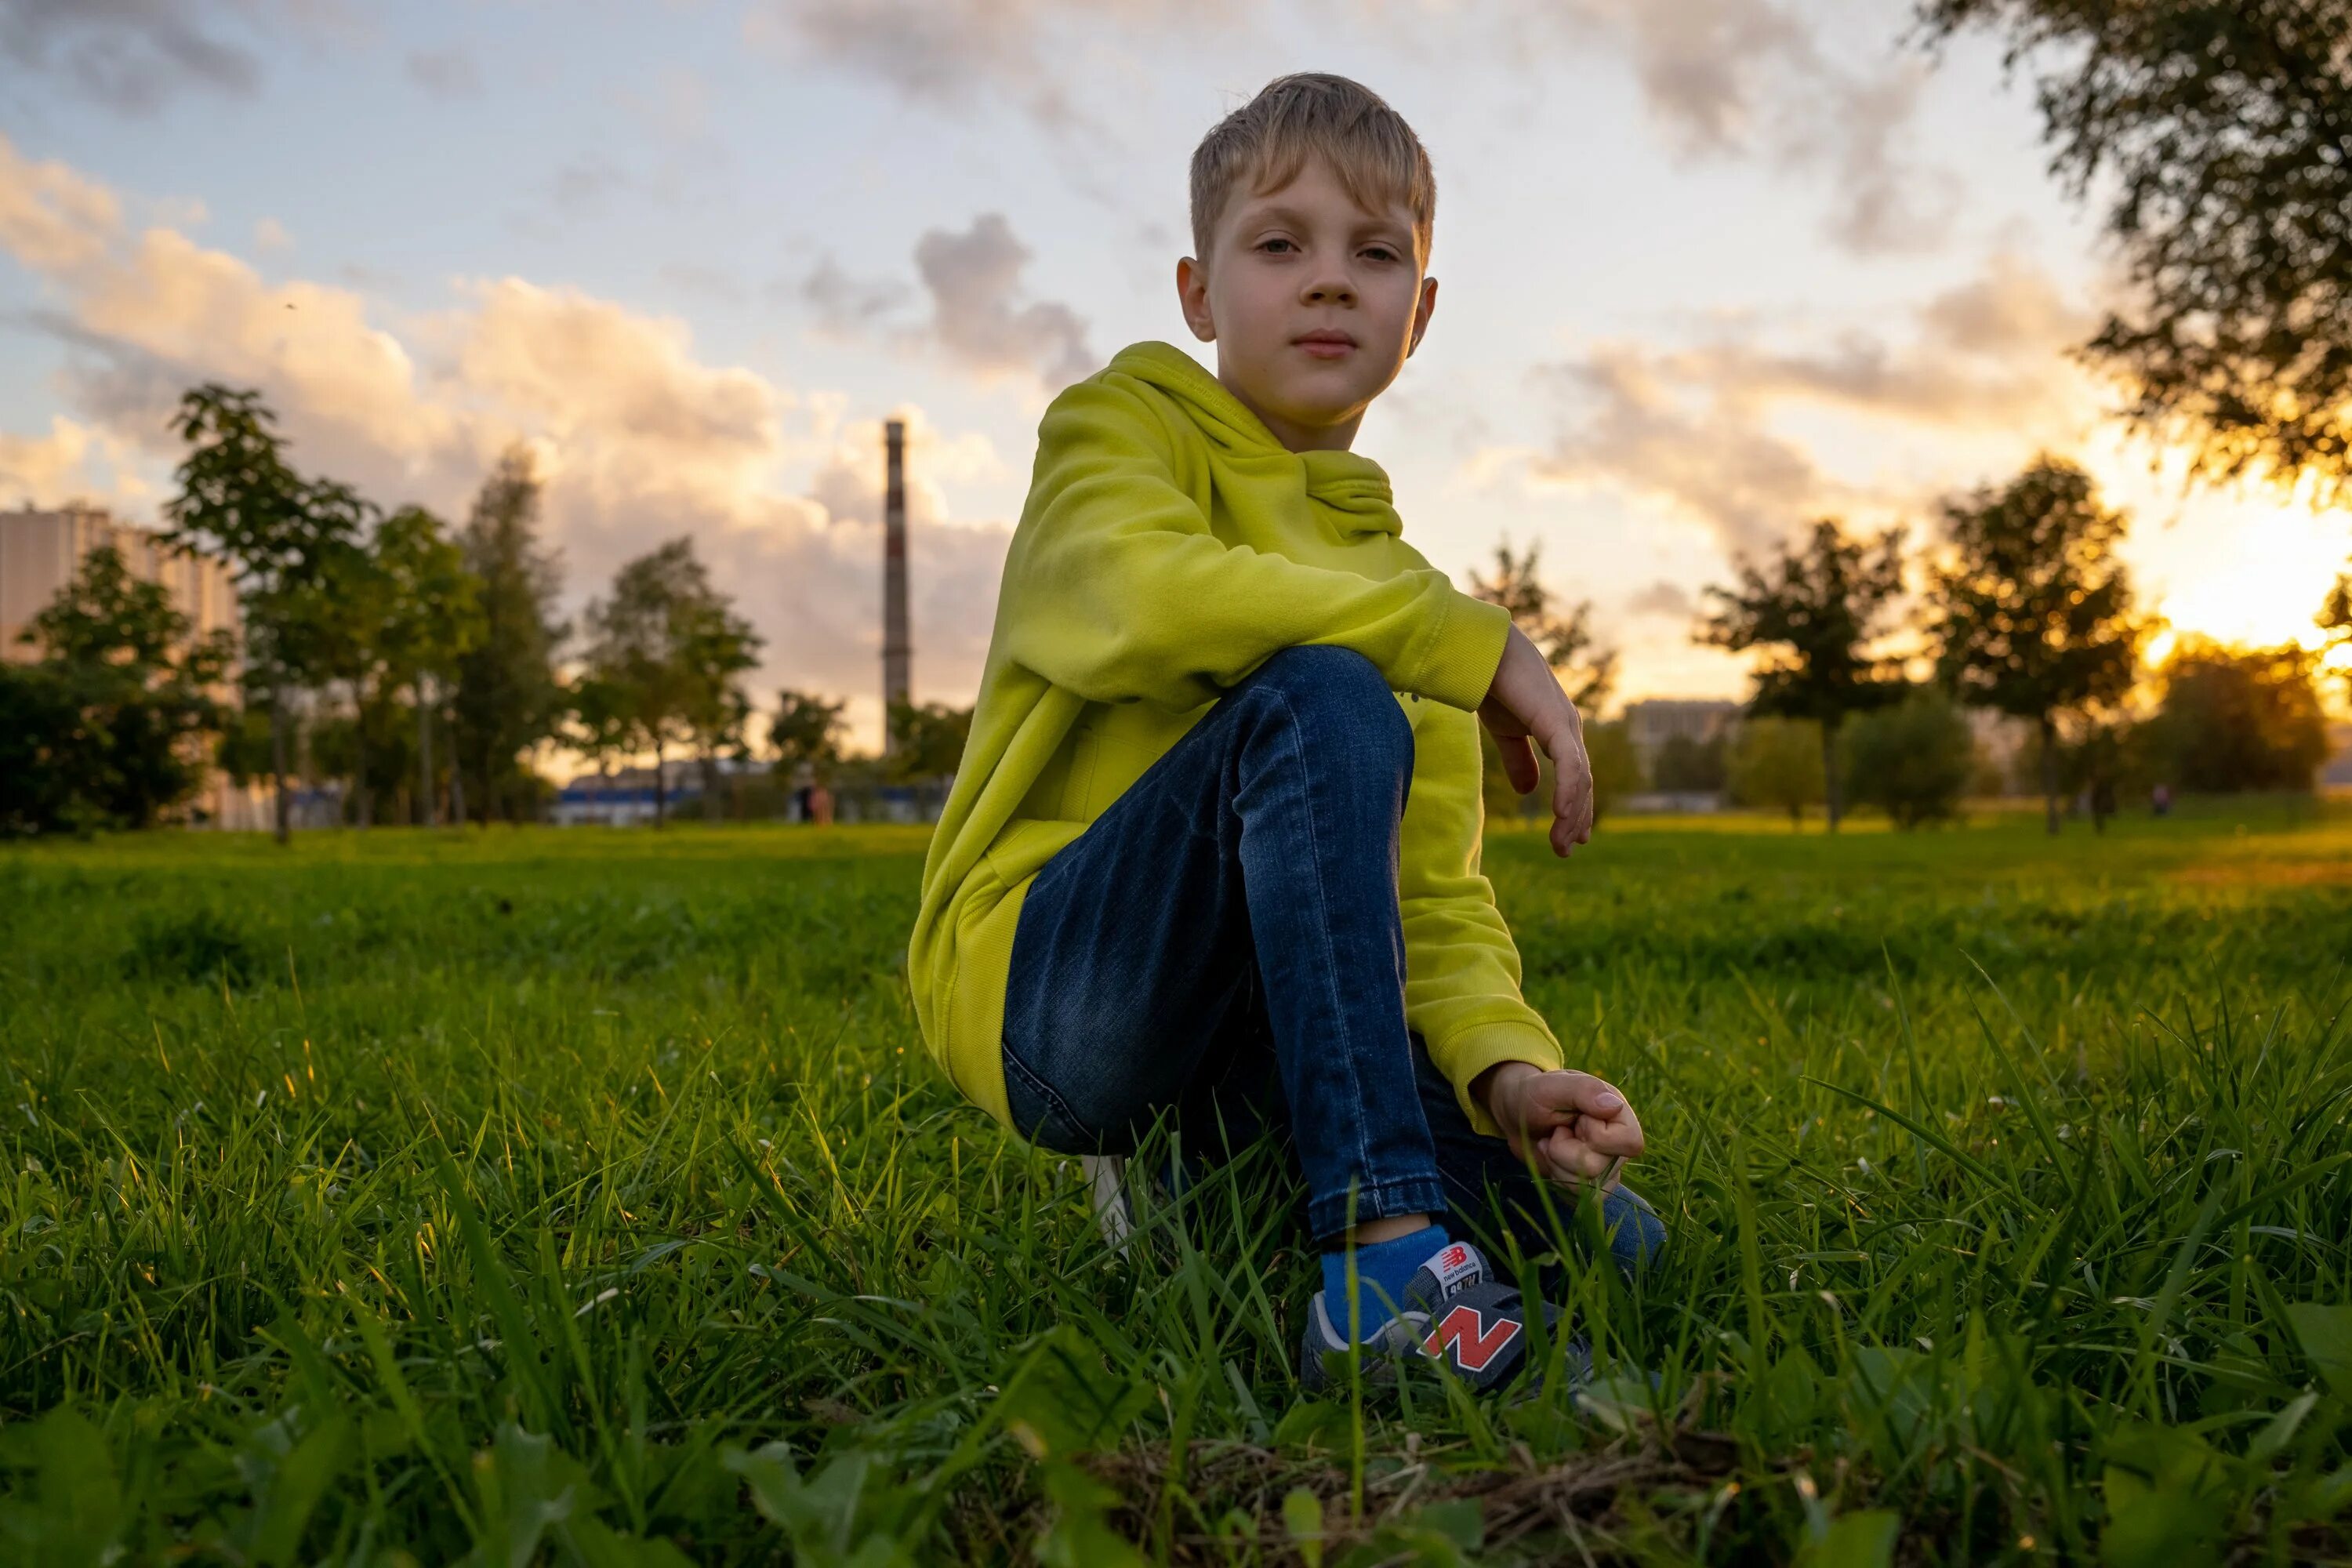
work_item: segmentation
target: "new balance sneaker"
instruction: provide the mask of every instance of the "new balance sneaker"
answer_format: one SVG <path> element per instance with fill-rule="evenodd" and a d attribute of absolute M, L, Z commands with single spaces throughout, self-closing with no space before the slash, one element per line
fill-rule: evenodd
<path fill-rule="evenodd" d="M 1490 1278 L 1486 1260 L 1474 1246 L 1454 1241 L 1432 1256 L 1411 1279 L 1396 1304 L 1398 1311 L 1362 1342 L 1363 1376 L 1369 1384 L 1391 1383 L 1399 1365 L 1420 1360 L 1443 1363 L 1475 1389 L 1495 1387 L 1514 1373 L 1526 1354 L 1529 1318 L 1519 1290 Z M 1345 1361 L 1349 1347 L 1343 1322 L 1335 1322 L 1324 1292 L 1318 1289 L 1311 1299 L 1302 1338 L 1302 1382 L 1311 1393 L 1346 1378 Z M 1539 1303 L 1548 1328 L 1557 1324 L 1561 1314 L 1548 1303 Z"/>

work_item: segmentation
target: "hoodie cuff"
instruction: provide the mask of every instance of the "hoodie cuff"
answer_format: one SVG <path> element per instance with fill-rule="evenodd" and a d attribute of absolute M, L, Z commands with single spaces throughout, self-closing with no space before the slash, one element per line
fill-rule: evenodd
<path fill-rule="evenodd" d="M 1471 1091 L 1472 1083 L 1486 1069 L 1505 1061 L 1526 1061 L 1544 1070 L 1556 1070 L 1565 1064 L 1559 1045 L 1545 1030 L 1523 1022 L 1503 1021 L 1471 1026 L 1430 1047 L 1433 1061 L 1454 1087 L 1458 1101 L 1475 1132 L 1485 1136 L 1500 1138 L 1502 1130 Z"/>
<path fill-rule="evenodd" d="M 1407 689 L 1455 708 L 1475 711 L 1491 689 L 1511 627 L 1510 615 L 1501 606 L 1466 595 L 1448 584 L 1436 625 Z"/>

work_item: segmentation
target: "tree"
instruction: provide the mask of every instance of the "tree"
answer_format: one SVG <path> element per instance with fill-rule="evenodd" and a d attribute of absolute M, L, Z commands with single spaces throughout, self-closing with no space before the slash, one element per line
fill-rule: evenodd
<path fill-rule="evenodd" d="M 149 826 L 194 793 L 205 773 L 205 740 L 221 722 L 222 710 L 208 689 L 223 679 L 235 650 L 226 631 L 191 640 L 189 619 L 175 608 L 163 586 L 132 576 L 117 549 L 105 544 L 86 556 L 71 580 L 18 638 L 42 650 L 34 664 L 0 664 L 0 834 Z"/>
<path fill-rule="evenodd" d="M 723 748 L 741 753 L 751 703 L 739 679 L 756 666 L 764 640 L 732 607 L 730 599 L 709 585 L 706 574 L 700 579 L 700 595 L 682 606 L 685 617 L 678 655 L 687 674 L 685 720 L 702 763 L 704 817 L 716 820 L 721 814 L 718 756 Z"/>
<path fill-rule="evenodd" d="M 738 732 L 748 709 L 735 679 L 753 664 L 760 639 L 713 585 L 688 537 L 683 535 L 622 566 L 608 595 L 592 604 L 585 615 L 592 640 L 587 655 L 588 675 L 609 689 L 635 747 L 655 752 L 656 826 L 667 822 L 666 752 L 669 746 L 698 740 L 704 742 L 706 790 L 716 782 L 710 750 L 718 737 Z"/>
<path fill-rule="evenodd" d="M 163 507 L 169 543 L 214 555 L 230 567 L 238 580 L 246 633 L 246 683 L 266 696 L 270 717 L 278 839 L 289 841 L 288 697 L 291 691 L 324 675 L 338 657 L 342 618 L 330 588 L 366 521 L 367 505 L 345 486 L 306 480 L 287 463 L 273 415 L 255 392 L 205 383 L 184 394 L 172 428 L 191 448 L 174 475 L 180 489 Z"/>
<path fill-rule="evenodd" d="M 1554 609 L 1551 595 L 1538 578 L 1540 541 L 1529 543 L 1523 554 L 1514 556 L 1507 537 L 1496 547 L 1496 573 L 1490 580 L 1472 572 L 1472 596 L 1504 606 L 1516 625 L 1532 641 L 1559 677 L 1565 692 L 1586 718 L 1593 716 L 1613 689 L 1618 656 L 1616 650 L 1598 646 L 1590 601 L 1580 603 L 1563 615 Z M 1533 798 L 1549 798 L 1538 792 Z"/>
<path fill-rule="evenodd" d="M 918 779 L 945 777 L 957 772 L 968 737 L 974 710 L 955 708 L 943 704 L 895 702 L 890 705 L 889 719 L 899 743 L 887 763 L 886 773 L 894 783 L 908 783 Z"/>
<path fill-rule="evenodd" d="M 2149 434 L 2191 441 L 2200 470 L 2214 478 L 2257 470 L 2285 483 L 2306 472 L 2335 495 L 2352 479 L 2352 10 L 2344 0 L 2170 0 L 2164 4 L 2118 4 L 2112 0 L 1922 0 L 1918 13 L 1934 38 L 1976 24 L 2006 33 L 2011 67 L 2032 55 L 2039 63 L 2038 97 L 2054 168 L 2078 199 L 2095 187 L 2112 195 L 2105 223 L 2125 264 L 2125 301 L 2081 352 L 2129 387 L 2126 416 Z"/>
<path fill-rule="evenodd" d="M 2158 710 L 2144 728 L 2143 745 L 2168 781 L 2186 790 L 2220 794 L 2253 790 L 2311 791 L 2315 772 L 2327 754 L 2326 726 L 2315 686 L 2316 655 L 2292 643 L 2274 647 L 2231 648 L 2205 638 L 2189 638 L 2177 647 L 2161 669 L 2162 691 Z"/>
<path fill-rule="evenodd" d="M 612 762 L 629 756 L 634 747 L 635 726 L 630 714 L 628 693 L 611 679 L 593 672 L 583 672 L 569 685 L 564 742 L 595 766 L 600 777 L 609 776 Z"/>
<path fill-rule="evenodd" d="M 2352 574 L 2339 574 L 2315 622 L 2326 635 L 2325 647 L 2331 651 L 2352 643 Z M 2352 665 L 2336 666 L 2348 689 L 2352 689 Z"/>
<path fill-rule="evenodd" d="M 1844 740 L 1846 771 L 1856 800 L 1883 809 L 1897 827 L 1905 830 L 1955 816 L 1977 769 L 1976 743 L 1966 715 L 1942 690 L 1929 687 L 1914 689 L 1900 701 L 1859 716 L 1847 730 Z"/>
<path fill-rule="evenodd" d="M 1897 699 L 1903 688 L 1889 661 L 1869 653 L 1886 607 L 1902 592 L 1902 529 L 1890 529 L 1873 541 L 1848 537 L 1835 519 L 1817 520 L 1803 550 L 1783 543 L 1777 562 L 1763 567 L 1741 559 L 1738 590 L 1711 586 L 1704 592 L 1718 605 L 1699 625 L 1696 641 L 1736 652 L 1766 649 L 1748 710 L 1758 716 L 1811 720 L 1818 726 L 1828 825 L 1834 832 L 1843 813 L 1835 754 L 1839 729 L 1848 716 Z"/>
<path fill-rule="evenodd" d="M 1727 775 L 1727 790 L 1738 804 L 1787 810 L 1793 827 L 1801 824 L 1804 806 L 1825 799 L 1825 760 L 1817 721 L 1762 716 L 1748 719 L 1740 726 L 1732 745 Z"/>
<path fill-rule="evenodd" d="M 479 584 L 479 637 L 455 660 L 453 816 L 461 825 L 466 817 L 465 784 L 470 780 L 484 816 L 514 818 L 532 790 L 520 762 L 521 753 L 550 735 L 562 718 L 564 696 L 554 668 L 554 656 L 570 631 L 553 614 L 561 586 L 559 559 L 539 539 L 541 487 L 529 449 L 518 445 L 504 452 L 478 496 L 460 542 L 465 565 Z"/>
<path fill-rule="evenodd" d="M 1643 782 L 1639 756 L 1622 720 L 1612 722 L 1597 722 L 1585 727 L 1585 742 L 1593 780 L 1594 809 L 1596 821 L 1614 810 L 1626 796 L 1640 790 Z M 1542 800 L 1549 799 L 1548 785 L 1525 799 Z"/>
<path fill-rule="evenodd" d="M 2132 685 L 2148 624 L 2134 609 L 2126 570 L 2114 556 L 2127 527 L 2124 516 L 2101 505 L 2087 476 L 2071 463 L 2043 456 L 2001 489 L 1984 487 L 1943 506 L 1951 555 L 1931 572 L 1929 626 L 1939 679 L 1963 701 L 2032 721 L 2039 731 L 2047 831 L 2059 832 L 2058 759 L 2061 716 L 2090 714 L 2120 700 Z"/>
<path fill-rule="evenodd" d="M 1701 741 L 1690 735 L 1678 733 L 1669 736 L 1658 748 L 1653 769 L 1652 785 L 1658 791 L 1675 794 L 1717 792 L 1725 788 L 1727 761 L 1724 736 L 1719 732 Z"/>
<path fill-rule="evenodd" d="M 802 764 L 807 764 L 821 783 L 831 765 L 841 759 L 840 744 L 845 731 L 845 701 L 827 701 L 814 694 L 787 689 L 780 691 L 777 710 L 771 722 L 770 742 L 775 755 L 775 772 L 788 783 Z"/>
<path fill-rule="evenodd" d="M 385 689 L 407 689 L 414 714 L 418 779 L 418 821 L 428 827 L 439 823 L 437 777 L 433 743 L 434 714 L 446 698 L 450 675 L 485 635 L 481 581 L 467 563 L 464 551 L 437 516 L 421 507 L 408 505 L 391 514 L 376 530 L 372 550 L 381 600 L 376 637 Z"/>

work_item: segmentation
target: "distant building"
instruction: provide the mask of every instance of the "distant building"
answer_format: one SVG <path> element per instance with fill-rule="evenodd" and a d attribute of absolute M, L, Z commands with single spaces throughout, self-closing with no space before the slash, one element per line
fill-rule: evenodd
<path fill-rule="evenodd" d="M 0 658 L 26 663 L 40 657 L 37 647 L 17 640 L 37 615 L 70 583 L 88 554 L 103 545 L 114 545 L 134 575 L 164 586 L 197 637 L 223 628 L 236 634 L 240 625 L 235 583 L 227 570 L 215 561 L 166 547 L 156 531 L 119 522 L 103 509 L 70 503 L 58 509 L 0 511 Z"/>
<path fill-rule="evenodd" d="M 38 646 L 18 640 L 37 616 L 71 583 L 88 554 L 103 545 L 113 545 L 133 575 L 163 585 L 197 637 L 220 629 L 237 635 L 241 626 L 235 580 L 218 562 L 166 547 L 156 531 L 116 521 L 106 510 L 73 503 L 47 510 L 28 505 L 0 512 L 0 658 L 28 663 L 41 657 Z M 199 820 L 226 828 L 259 828 L 268 824 L 266 796 L 258 788 L 239 788 L 216 773 L 189 804 Z M 223 688 L 214 695 L 229 700 L 234 691 Z"/>
<path fill-rule="evenodd" d="M 1658 753 L 1669 741 L 1679 736 L 1703 745 L 1736 724 L 1742 705 L 1732 700 L 1654 699 L 1627 703 L 1622 715 L 1627 735 L 1646 775 L 1654 769 Z"/>

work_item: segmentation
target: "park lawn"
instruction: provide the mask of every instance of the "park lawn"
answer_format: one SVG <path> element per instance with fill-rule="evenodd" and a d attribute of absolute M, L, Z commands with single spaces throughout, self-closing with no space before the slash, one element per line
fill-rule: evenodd
<path fill-rule="evenodd" d="M 1034 1561 L 1292 1561 L 1892 1562 L 2347 1560 L 2352 1540 L 2352 1050 L 2336 1021 L 2352 973 L 2352 813 L 2198 802 L 2051 840 L 2021 814 L 1932 833 L 1797 833 L 1767 819 L 1611 822 L 1566 866 L 1519 826 L 1491 834 L 1486 864 L 1525 955 L 1528 991 L 1571 1051 L 1630 1092 L 1653 1148 L 1630 1174 L 1675 1227 L 1661 1266 L 1639 1281 L 1582 1268 L 1560 1301 L 1593 1345 L 1600 1383 L 1478 1402 L 1429 1380 L 1393 1398 L 1303 1399 L 1292 1363 L 1312 1263 L 1281 1226 L 1271 1161 L 1244 1162 L 1114 1253 L 1098 1237 L 1073 1162 L 1026 1150 L 958 1100 L 922 1053 L 902 974 L 927 830 L 919 827 L 597 829 L 139 837 L 0 852 L 0 1560 L 301 1562 Z M 1568 1213 L 1562 1248 L 1589 1257 L 1591 1216 Z"/>

